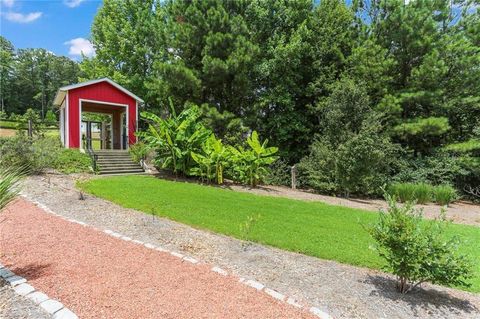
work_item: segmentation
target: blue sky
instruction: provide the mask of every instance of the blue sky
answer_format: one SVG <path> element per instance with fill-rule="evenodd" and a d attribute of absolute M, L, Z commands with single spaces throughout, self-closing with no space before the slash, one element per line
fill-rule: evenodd
<path fill-rule="evenodd" d="M 101 4 L 101 0 L 0 0 L 0 34 L 10 40 L 16 48 L 44 48 L 58 55 L 64 55 L 76 60 L 81 59 L 81 52 L 89 56 L 93 54 L 93 49 L 88 40 L 90 36 L 90 28 L 96 12 Z"/>

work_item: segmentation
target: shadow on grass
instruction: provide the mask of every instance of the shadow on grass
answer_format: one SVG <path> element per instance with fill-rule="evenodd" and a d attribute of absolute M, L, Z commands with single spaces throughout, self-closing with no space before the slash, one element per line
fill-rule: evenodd
<path fill-rule="evenodd" d="M 39 278 L 46 274 L 50 270 L 51 266 L 51 264 L 41 264 L 33 263 L 22 267 L 18 267 L 10 268 L 11 271 L 17 275 L 24 277 L 27 281 Z"/>
<path fill-rule="evenodd" d="M 479 309 L 468 300 L 456 297 L 448 293 L 448 291 L 443 291 L 432 288 L 426 288 L 418 287 L 407 294 L 401 294 L 395 289 L 396 281 L 392 278 L 385 277 L 380 275 L 369 275 L 364 282 L 374 286 L 374 288 L 371 292 L 370 295 L 392 300 L 398 303 L 406 303 L 415 315 L 420 315 L 418 311 L 422 309 L 427 311 L 438 310 L 451 313 L 478 313 Z"/>

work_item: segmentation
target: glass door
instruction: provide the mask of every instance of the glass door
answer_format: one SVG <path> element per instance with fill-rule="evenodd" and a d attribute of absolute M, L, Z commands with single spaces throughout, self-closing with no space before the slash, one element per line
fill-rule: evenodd
<path fill-rule="evenodd" d="M 99 150 L 106 149 L 107 143 L 106 138 L 107 140 L 107 134 L 105 134 L 107 130 L 104 129 L 105 125 L 101 122 L 91 121 L 82 121 L 82 139 L 84 143 L 84 148 L 95 150 Z"/>

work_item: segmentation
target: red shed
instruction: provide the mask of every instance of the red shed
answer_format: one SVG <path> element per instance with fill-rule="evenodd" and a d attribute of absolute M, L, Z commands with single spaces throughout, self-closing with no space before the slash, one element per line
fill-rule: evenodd
<path fill-rule="evenodd" d="M 135 132 L 138 126 L 138 107 L 144 100 L 108 78 L 102 78 L 63 87 L 59 89 L 54 100 L 54 105 L 60 106 L 60 134 L 63 145 L 68 148 L 117 149 L 126 149 L 136 142 Z"/>

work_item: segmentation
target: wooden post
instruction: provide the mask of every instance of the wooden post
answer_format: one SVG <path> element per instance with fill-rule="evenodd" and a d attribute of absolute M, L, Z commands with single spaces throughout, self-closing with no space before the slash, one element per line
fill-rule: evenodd
<path fill-rule="evenodd" d="M 33 124 L 31 119 L 29 119 L 28 122 L 28 135 L 29 137 L 33 137 Z"/>
<path fill-rule="evenodd" d="M 296 167 L 294 164 L 291 168 L 291 187 L 292 189 L 296 189 Z"/>

